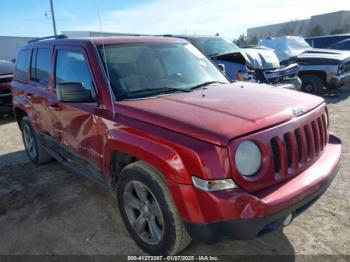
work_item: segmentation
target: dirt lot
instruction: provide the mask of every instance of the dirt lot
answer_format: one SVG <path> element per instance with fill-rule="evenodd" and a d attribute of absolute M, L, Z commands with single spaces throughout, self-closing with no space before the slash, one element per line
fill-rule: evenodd
<path fill-rule="evenodd" d="M 143 254 L 129 236 L 116 209 L 114 196 L 108 193 L 76 174 L 71 172 L 55 162 L 40 167 L 36 167 L 30 163 L 24 152 L 19 130 L 13 118 L 1 118 L 0 124 L 0 254 L 45 254 L 49 255 L 70 254 Z M 343 140 L 344 151 L 341 169 L 332 185 L 326 193 L 315 205 L 282 231 L 274 233 L 252 241 L 225 241 L 212 245 L 193 243 L 182 254 L 212 255 L 227 254 L 254 255 L 265 254 L 299 254 L 309 255 L 322 254 L 345 254 L 350 255 L 350 180 L 349 176 L 350 166 L 350 86 L 338 91 L 335 96 L 326 98 L 329 104 L 331 120 L 331 130 Z"/>

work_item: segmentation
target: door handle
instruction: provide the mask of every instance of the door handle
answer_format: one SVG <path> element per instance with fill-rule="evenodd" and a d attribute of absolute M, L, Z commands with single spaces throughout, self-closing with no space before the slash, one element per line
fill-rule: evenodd
<path fill-rule="evenodd" d="M 50 109 L 57 111 L 59 111 L 61 109 L 59 104 L 57 103 L 53 103 L 55 104 L 49 104 L 48 108 L 49 106 L 49 110 Z"/>

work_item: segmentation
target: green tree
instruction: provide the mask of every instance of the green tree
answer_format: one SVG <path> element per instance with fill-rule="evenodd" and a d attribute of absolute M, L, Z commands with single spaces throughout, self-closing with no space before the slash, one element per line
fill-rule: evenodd
<path fill-rule="evenodd" d="M 238 38 L 234 39 L 233 42 L 240 47 L 243 47 L 247 45 L 248 44 L 247 37 L 245 34 L 241 34 Z"/>
<path fill-rule="evenodd" d="M 251 45 L 256 45 L 257 44 L 259 39 L 258 38 L 256 35 L 248 41 L 248 44 Z"/>
<path fill-rule="evenodd" d="M 323 28 L 319 25 L 317 25 L 313 28 L 312 29 L 309 34 L 310 37 L 320 36 L 324 35 L 324 33 Z"/>

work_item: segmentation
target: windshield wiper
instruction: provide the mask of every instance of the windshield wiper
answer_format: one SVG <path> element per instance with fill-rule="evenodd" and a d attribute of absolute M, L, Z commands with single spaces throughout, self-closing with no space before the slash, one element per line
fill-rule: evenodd
<path fill-rule="evenodd" d="M 225 82 L 215 81 L 206 81 L 208 82 L 204 82 L 200 84 L 194 86 L 188 89 L 192 91 L 193 90 L 209 85 L 217 83 L 220 84 L 225 84 Z"/>
<path fill-rule="evenodd" d="M 190 90 L 180 88 L 166 87 L 163 87 L 159 88 L 151 88 L 141 89 L 133 91 L 120 94 L 116 97 L 121 98 L 130 98 L 139 95 L 148 95 L 163 94 L 175 92 L 189 92 Z"/>

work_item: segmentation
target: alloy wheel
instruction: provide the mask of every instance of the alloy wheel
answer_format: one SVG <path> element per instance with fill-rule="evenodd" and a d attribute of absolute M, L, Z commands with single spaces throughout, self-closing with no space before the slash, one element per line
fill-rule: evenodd
<path fill-rule="evenodd" d="M 34 135 L 30 126 L 26 125 L 25 124 L 23 128 L 23 132 L 24 144 L 26 149 L 29 155 L 32 159 L 35 159 L 37 155 L 37 153 L 35 141 Z"/>
<path fill-rule="evenodd" d="M 314 90 L 314 86 L 310 83 L 309 83 L 304 86 L 304 90 L 309 93 L 312 93 Z"/>
<path fill-rule="evenodd" d="M 163 215 L 159 206 L 158 202 L 152 193 L 146 185 L 138 181 L 133 180 L 126 184 L 125 189 L 123 196 L 124 200 L 124 206 L 127 216 L 129 222 L 135 232 L 142 240 L 148 244 L 155 245 L 159 243 L 162 240 L 164 232 L 164 222 Z"/>

